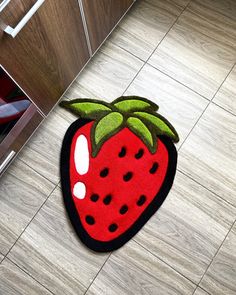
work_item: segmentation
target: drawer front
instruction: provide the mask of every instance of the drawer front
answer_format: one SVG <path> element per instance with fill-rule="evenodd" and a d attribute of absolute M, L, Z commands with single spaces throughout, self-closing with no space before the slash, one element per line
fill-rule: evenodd
<path fill-rule="evenodd" d="M 14 158 L 39 125 L 43 121 L 43 116 L 38 112 L 36 107 L 32 104 L 25 112 L 8 134 L 0 144 L 0 176 L 4 172 L 10 163 Z"/>
<path fill-rule="evenodd" d="M 100 1 L 92 0 L 79 0 L 82 4 L 83 9 L 87 25 L 92 51 L 93 53 L 99 47 L 107 36 L 115 26 L 120 19 L 134 2 L 133 0 L 98 0 Z"/>
<path fill-rule="evenodd" d="M 44 114 L 47 114 L 89 59 L 89 55 L 78 2 L 77 0 L 47 0 L 39 2 L 34 0 L 11 0 L 7 6 L 0 13 L 0 22 L 2 29 L 0 32 L 0 62 L 34 102 Z M 16 28 L 25 16 L 27 19 L 23 27 L 14 38 L 3 31 L 8 25 L 12 28 Z M 30 17 L 28 13 L 33 9 L 36 3 L 40 4 Z"/>

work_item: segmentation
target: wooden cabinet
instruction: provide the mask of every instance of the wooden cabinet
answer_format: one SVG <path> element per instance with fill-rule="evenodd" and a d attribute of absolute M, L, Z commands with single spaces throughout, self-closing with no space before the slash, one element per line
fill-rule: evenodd
<path fill-rule="evenodd" d="M 0 37 L 0 62 L 14 78 L 14 79 L 34 102 L 43 113 L 47 114 L 55 104 L 66 89 L 83 67 L 88 60 L 89 56 L 79 5 L 77 0 L 45 0 L 44 2 L 30 20 L 14 39 L 2 31 Z M 17 24 L 36 2 L 35 0 L 12 0 L 4 9 L 0 15 L 2 22 L 9 24 L 13 27 Z"/>
<path fill-rule="evenodd" d="M 0 130 L 0 172 L 17 153 L 40 123 L 46 116 L 85 65 L 91 56 L 102 43 L 134 1 L 130 0 L 0 0 L 0 70 L 2 67 L 23 91 L 26 97 L 32 102 L 17 121 L 14 121 L 11 129 L 1 137 L 1 127 Z M 0 83 L 0 89 L 5 86 Z M 1 94 L 0 96 L 0 107 L 1 105 Z M 7 99 L 4 103 L 8 104 Z"/>
<path fill-rule="evenodd" d="M 92 51 L 93 53 L 98 48 L 120 19 L 126 12 L 133 2 L 133 0 L 98 0 L 100 1 L 94 0 L 82 0 L 83 8 L 87 24 L 88 30 Z"/>
<path fill-rule="evenodd" d="M 10 133 L 6 136 L 5 140 L 1 143 L 0 156 L 0 158 L 4 157 L 4 155 L 13 150 L 13 151 L 17 153 L 21 148 L 29 137 L 30 137 L 32 133 L 43 119 L 43 117 L 37 110 L 37 109 L 34 104 L 31 104 L 31 105 L 25 112 L 19 121 L 15 124 Z M 16 138 L 17 136 L 18 140 L 16 142 Z"/>

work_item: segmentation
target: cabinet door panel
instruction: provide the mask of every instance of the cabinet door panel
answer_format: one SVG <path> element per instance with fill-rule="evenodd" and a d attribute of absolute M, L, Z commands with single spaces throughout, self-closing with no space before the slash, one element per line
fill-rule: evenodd
<path fill-rule="evenodd" d="M 14 39 L 1 31 L 0 36 L 0 64 L 2 64 L 27 94 L 46 115 L 89 59 L 89 55 L 78 2 L 77 0 L 46 0 L 25 26 Z M 1 22 L 7 23 L 14 27 L 19 21 L 35 3 L 35 0 L 12 0 L 8 6 L 0 13 Z"/>
<path fill-rule="evenodd" d="M 85 16 L 88 28 L 91 45 L 93 52 L 98 48 L 120 19 L 132 4 L 135 1 L 131 0 L 98 0 L 100 1 L 94 0 L 82 0 L 84 11 Z"/>
<path fill-rule="evenodd" d="M 25 143 L 43 120 L 43 116 L 38 112 L 36 107 L 32 104 L 25 112 L 3 141 L 0 144 L 0 177 L 2 173 L 3 173 L 14 157 L 24 145 Z M 6 163 L 6 160 L 11 153 L 13 153 L 13 157 L 10 157 Z"/>

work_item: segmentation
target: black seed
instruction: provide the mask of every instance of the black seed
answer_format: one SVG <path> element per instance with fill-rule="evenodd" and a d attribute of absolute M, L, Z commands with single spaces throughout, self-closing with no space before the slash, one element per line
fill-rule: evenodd
<path fill-rule="evenodd" d="M 95 222 L 95 220 L 92 216 L 88 215 L 87 215 L 85 219 L 86 221 L 89 225 L 93 225 Z"/>
<path fill-rule="evenodd" d="M 110 194 L 108 195 L 103 199 L 103 203 L 106 205 L 109 205 L 112 199 L 112 197 Z"/>
<path fill-rule="evenodd" d="M 119 213 L 120 211 L 120 214 L 124 215 L 122 214 L 125 214 L 128 210 L 128 206 L 127 205 L 123 205 L 120 209 Z"/>
<path fill-rule="evenodd" d="M 137 200 L 137 205 L 140 206 L 141 206 L 145 203 L 146 199 L 146 196 L 145 195 L 141 195 L 139 198 L 138 202 Z"/>
<path fill-rule="evenodd" d="M 108 175 L 109 171 L 109 169 L 108 168 L 104 168 L 102 171 L 101 169 L 100 176 L 104 178 L 105 177 Z"/>
<path fill-rule="evenodd" d="M 132 178 L 133 174 L 132 172 L 128 172 L 123 176 L 123 180 L 127 182 Z"/>
<path fill-rule="evenodd" d="M 114 223 L 110 225 L 108 229 L 109 229 L 110 232 L 115 232 L 116 231 L 118 227 L 117 224 Z"/>
<path fill-rule="evenodd" d="M 92 202 L 97 202 L 99 198 L 99 195 L 97 194 L 92 194 L 90 198 Z"/>
<path fill-rule="evenodd" d="M 123 146 L 119 154 L 119 158 L 120 156 L 121 158 L 125 156 L 126 154 L 126 148 L 124 147 Z"/>
<path fill-rule="evenodd" d="M 149 169 L 150 174 L 154 174 L 157 170 L 159 166 L 157 162 L 154 162 L 150 170 Z"/>
<path fill-rule="evenodd" d="M 143 149 L 139 149 L 139 151 L 135 154 L 135 158 L 138 159 L 139 159 L 143 156 L 144 152 L 144 150 Z"/>

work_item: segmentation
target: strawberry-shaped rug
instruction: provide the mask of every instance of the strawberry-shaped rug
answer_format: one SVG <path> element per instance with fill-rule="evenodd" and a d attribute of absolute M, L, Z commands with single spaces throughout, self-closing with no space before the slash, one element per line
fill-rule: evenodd
<path fill-rule="evenodd" d="M 89 99 L 78 99 L 60 102 L 60 105 L 68 109 L 80 117 L 69 127 L 64 138 L 61 153 L 61 180 L 64 202 L 70 219 L 75 230 L 83 243 L 93 250 L 101 252 L 111 251 L 120 247 L 135 235 L 141 228 L 158 209 L 166 197 L 172 185 L 176 171 L 177 153 L 173 142 L 178 142 L 178 135 L 173 126 L 157 112 L 159 107 L 148 99 L 134 96 L 121 97 L 110 103 Z"/>

